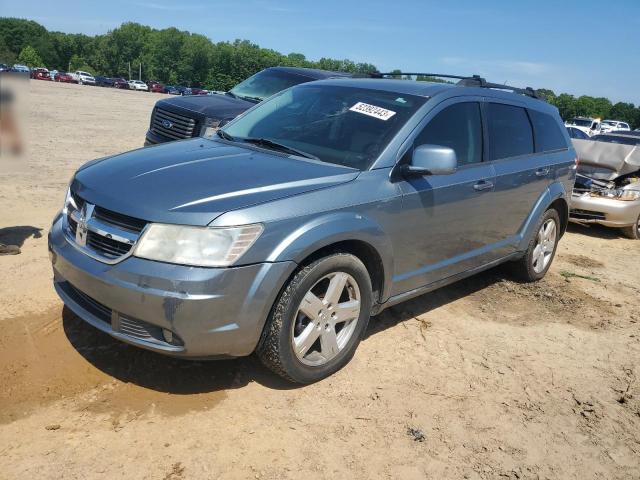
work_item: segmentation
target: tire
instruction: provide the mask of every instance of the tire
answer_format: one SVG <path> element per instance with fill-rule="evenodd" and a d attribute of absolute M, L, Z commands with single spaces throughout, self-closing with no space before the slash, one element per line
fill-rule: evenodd
<path fill-rule="evenodd" d="M 529 244 L 524 256 L 515 263 L 513 269 L 514 273 L 521 281 L 528 282 L 534 282 L 543 278 L 546 274 L 552 263 L 555 256 L 560 235 L 560 218 L 558 212 L 552 208 L 547 210 L 538 222 L 534 231 L 534 235 Z M 553 225 L 553 232 L 545 230 L 549 225 Z M 541 245 L 542 253 L 537 247 Z M 547 238 L 544 232 L 549 233 Z"/>
<path fill-rule="evenodd" d="M 628 238 L 636 240 L 640 240 L 640 215 L 637 220 L 635 225 L 632 225 L 621 229 L 622 233 Z"/>
<path fill-rule="evenodd" d="M 351 360 L 368 324 L 372 305 L 372 290 L 370 276 L 364 264 L 354 255 L 343 253 L 335 253 L 315 261 L 297 271 L 285 286 L 275 303 L 266 324 L 256 352 L 262 363 L 274 372 L 291 382 L 305 384 L 313 383 L 329 376 L 343 367 Z M 356 298 L 360 302 L 356 310 Z"/>

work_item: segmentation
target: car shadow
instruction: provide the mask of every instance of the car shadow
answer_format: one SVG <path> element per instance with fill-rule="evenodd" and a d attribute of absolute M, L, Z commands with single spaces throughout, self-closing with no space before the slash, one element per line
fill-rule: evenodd
<path fill-rule="evenodd" d="M 595 238 L 606 239 L 613 239 L 626 238 L 622 233 L 620 229 L 616 228 L 607 227 L 597 224 L 584 224 L 568 223 L 567 232 L 585 235 Z"/>
<path fill-rule="evenodd" d="M 62 313 L 63 329 L 70 344 L 83 358 L 105 374 L 125 383 L 129 383 L 159 392 L 181 395 L 199 394 L 243 387 L 254 381 L 268 388 L 280 390 L 296 389 L 302 386 L 287 382 L 263 366 L 255 355 L 239 359 L 210 361 L 206 360 L 196 361 L 170 357 L 129 345 L 118 340 L 86 323 L 65 306 Z M 372 319 L 364 336 L 365 340 L 392 327 L 492 285 L 504 278 L 503 269 L 499 267 L 450 285 L 390 308 Z"/>
<path fill-rule="evenodd" d="M 32 237 L 35 239 L 42 237 L 42 230 L 43 229 L 31 226 L 16 226 L 10 227 L 0 228 L 0 243 L 8 245 L 15 245 L 19 247 L 22 247 L 27 239 Z"/>
<path fill-rule="evenodd" d="M 508 264 L 504 264 L 448 285 L 399 304 L 382 311 L 378 316 L 371 318 L 364 340 L 406 321 L 427 313 L 467 296 L 482 290 L 506 278 L 516 281 L 508 272 Z"/>
<path fill-rule="evenodd" d="M 255 356 L 230 360 L 204 361 L 196 361 L 170 357 L 129 345 L 116 339 L 86 323 L 65 306 L 62 313 L 63 329 L 68 340 L 73 347 L 85 360 L 104 373 L 124 383 L 130 383 L 159 392 L 181 395 L 199 394 L 231 389 L 240 388 L 253 381 L 272 389 L 286 390 L 297 387 L 267 370 Z"/>

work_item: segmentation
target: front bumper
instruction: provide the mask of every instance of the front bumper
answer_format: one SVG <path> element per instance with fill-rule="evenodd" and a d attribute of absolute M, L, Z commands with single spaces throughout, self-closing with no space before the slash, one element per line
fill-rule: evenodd
<path fill-rule="evenodd" d="M 89 257 L 69 244 L 62 230 L 62 222 L 59 216 L 54 222 L 49 237 L 49 247 L 53 268 L 55 289 L 67 307 L 93 326 L 127 343 L 169 355 L 194 358 L 247 356 L 253 352 L 261 335 L 263 326 L 280 289 L 296 266 L 293 262 L 266 263 L 232 268 L 203 268 L 174 265 L 131 257 L 115 265 L 107 265 Z M 182 341 L 167 343 L 161 329 L 169 330 Z"/>
<path fill-rule="evenodd" d="M 630 201 L 618 200 L 601 197 L 591 196 L 588 192 L 580 195 L 573 195 L 571 199 L 570 216 L 570 220 L 580 223 L 597 223 L 605 226 L 614 227 L 625 227 L 636 224 L 640 213 L 640 200 Z"/>

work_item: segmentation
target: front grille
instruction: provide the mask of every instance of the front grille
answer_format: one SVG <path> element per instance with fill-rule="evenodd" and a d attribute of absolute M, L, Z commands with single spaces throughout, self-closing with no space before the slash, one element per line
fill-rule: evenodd
<path fill-rule="evenodd" d="M 66 218 L 67 224 L 67 234 L 69 242 L 77 243 L 76 236 L 78 228 L 78 222 L 82 222 L 82 216 L 86 213 L 82 208 L 86 205 L 93 208 L 93 215 L 85 220 L 88 230 L 86 236 L 86 244 L 80 247 L 86 253 L 98 259 L 102 259 L 107 263 L 114 263 L 130 253 L 137 239 L 146 225 L 146 221 L 96 206 L 92 206 L 77 194 L 71 193 L 78 210 L 74 209 L 72 205 L 68 205 L 69 211 Z"/>
<path fill-rule="evenodd" d="M 132 245 L 123 243 L 103 236 L 89 230 L 87 237 L 87 245 L 93 250 L 110 259 L 114 259 L 122 256 L 130 252 Z"/>
<path fill-rule="evenodd" d="M 179 114 L 158 107 L 153 110 L 150 128 L 152 132 L 166 138 L 175 140 L 189 138 L 195 136 L 196 130 L 196 120 L 187 116 Z M 164 125 L 163 123 L 169 122 L 172 126 Z"/>
<path fill-rule="evenodd" d="M 120 323 L 120 332 L 133 337 L 145 340 L 149 340 L 154 339 L 154 340 L 163 341 L 162 330 L 161 328 L 147 323 L 122 316 L 120 316 L 119 325 Z"/>
<path fill-rule="evenodd" d="M 146 225 L 145 221 L 115 212 L 96 206 L 94 212 L 94 217 L 104 223 L 136 233 L 140 233 Z"/>
<path fill-rule="evenodd" d="M 587 210 L 577 209 L 571 209 L 570 212 L 570 217 L 579 220 L 606 220 L 605 214 L 599 212 Z"/>

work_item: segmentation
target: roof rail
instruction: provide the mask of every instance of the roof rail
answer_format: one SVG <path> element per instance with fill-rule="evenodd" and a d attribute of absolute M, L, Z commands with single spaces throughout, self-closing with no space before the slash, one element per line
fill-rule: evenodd
<path fill-rule="evenodd" d="M 459 80 L 456 85 L 465 86 L 471 86 L 494 89 L 507 90 L 534 98 L 541 99 L 536 90 L 531 87 L 522 88 L 510 86 L 505 84 L 500 84 L 488 82 L 484 78 L 479 75 L 464 76 L 445 74 L 434 73 L 398 72 L 383 73 L 377 72 L 369 73 L 370 78 L 382 78 L 392 76 L 416 76 L 435 77 L 456 79 Z"/>

